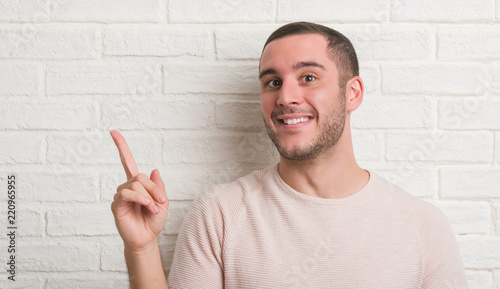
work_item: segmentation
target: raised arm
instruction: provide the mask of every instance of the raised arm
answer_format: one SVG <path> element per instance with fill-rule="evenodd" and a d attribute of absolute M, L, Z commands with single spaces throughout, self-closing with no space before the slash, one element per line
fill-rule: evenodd
<path fill-rule="evenodd" d="M 130 150 L 123 136 L 118 131 L 111 131 L 111 135 L 118 149 L 121 161 L 127 177 L 127 181 L 118 187 L 111 207 L 117 228 L 124 243 L 124 251 L 131 288 L 135 289 L 156 288 L 168 288 L 161 260 L 157 239 L 165 224 L 168 212 L 168 202 L 164 184 L 157 169 L 152 171 L 150 177 L 140 173 Z"/>

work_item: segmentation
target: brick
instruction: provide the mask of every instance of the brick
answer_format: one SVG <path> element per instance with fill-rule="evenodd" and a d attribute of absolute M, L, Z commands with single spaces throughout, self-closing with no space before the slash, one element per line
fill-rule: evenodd
<path fill-rule="evenodd" d="M 18 231 L 19 237 L 41 237 L 45 229 L 45 225 L 44 216 L 40 210 L 26 209 L 22 208 L 22 211 L 17 211 L 18 223 L 19 228 L 22 228 Z M 5 217 L 8 214 L 4 214 Z"/>
<path fill-rule="evenodd" d="M 0 190 L 2 190 L 5 192 L 7 191 L 8 185 L 8 177 L 12 175 L 14 175 L 14 182 L 17 178 L 17 173 L 16 173 L 9 168 L 5 167 L 7 166 L 2 166 L 2 170 L 0 170 Z M 1 201 L 5 201 L 9 198 L 7 198 L 7 193 L 0 195 L 0 199 Z M 4 220 L 6 219 L 5 217 Z"/>
<path fill-rule="evenodd" d="M 359 60 L 429 60 L 433 57 L 434 43 L 434 32 L 433 28 L 426 26 L 403 25 L 393 26 L 386 23 L 382 24 L 370 24 L 343 29 L 340 31 L 349 38 L 355 47 Z M 335 28 L 333 25 L 329 27 Z"/>
<path fill-rule="evenodd" d="M 23 103 L 23 105 L 13 103 L 9 103 L 0 107 L 0 122 L 4 129 L 46 129 L 69 130 L 80 130 L 89 129 L 93 126 L 95 111 L 92 105 L 83 103 Z"/>
<path fill-rule="evenodd" d="M 127 181 L 127 179 L 122 165 L 115 165 L 111 171 L 99 172 L 100 178 L 100 200 L 109 202 L 110 204 L 113 200 L 114 195 L 117 191 L 117 187 L 123 183 Z M 140 166 L 139 168 L 140 171 L 146 173 Z M 160 174 L 163 176 L 162 170 L 160 168 Z M 149 175 L 149 171 L 147 175 Z"/>
<path fill-rule="evenodd" d="M 480 26 L 456 26 L 442 27 L 437 30 L 438 58 L 445 60 L 483 60 L 498 59 L 500 56 L 500 51 L 498 48 L 498 40 L 500 37 L 500 26 L 496 25 L 482 25 Z"/>
<path fill-rule="evenodd" d="M 498 5 L 498 0 L 497 0 L 496 7 L 496 19 L 498 23 L 498 20 L 500 20 L 500 5 Z M 498 283 L 499 285 L 496 286 L 500 287 L 500 282 L 500 278 L 498 278 Z"/>
<path fill-rule="evenodd" d="M 425 26 L 413 27 L 415 26 L 402 26 L 395 27 L 380 25 L 349 26 L 343 25 L 326 25 L 342 33 L 350 39 L 356 49 L 359 59 L 363 60 L 398 59 L 430 59 L 433 45 L 433 32 L 432 28 Z M 253 26 L 241 25 L 233 26 L 220 28 L 215 31 L 217 51 L 218 58 L 225 59 L 259 59 L 264 44 L 268 36 L 280 26 L 274 25 L 265 25 Z"/>
<path fill-rule="evenodd" d="M 248 22 L 273 22 L 275 18 L 275 6 L 272 0 L 256 0 L 251 2 L 242 0 L 218 0 L 214 1 L 192 0 L 168 0 L 169 23 L 213 23 Z"/>
<path fill-rule="evenodd" d="M 116 103 L 107 103 L 103 105 L 103 124 L 106 129 L 121 129 L 125 130 L 132 129 L 202 129 L 213 126 L 215 113 L 215 109 L 212 103 L 202 100 L 196 101 L 181 101 L 153 102 L 147 101 L 139 103 L 121 102 L 117 107 Z"/>
<path fill-rule="evenodd" d="M 6 278 L 10 275 L 4 274 L 5 275 L 0 275 L 0 288 L 20 288 L 41 289 L 45 289 L 45 280 L 43 279 L 39 276 L 27 277 L 25 273 L 23 271 L 22 276 L 23 274 L 22 279 L 16 276 L 14 282 L 10 280 Z M 12 287 L 14 283 L 16 287 Z"/>
<path fill-rule="evenodd" d="M 491 272 L 489 271 L 478 271 L 466 270 L 466 274 L 467 284 L 469 289 L 475 289 L 494 288 L 493 285 L 493 276 Z"/>
<path fill-rule="evenodd" d="M 215 118 L 217 127 L 222 128 L 231 128 L 241 130 L 246 130 L 250 129 L 257 130 L 264 130 L 264 123 L 261 110 L 260 102 L 223 102 L 221 103 L 216 103 L 215 108 Z"/>
<path fill-rule="evenodd" d="M 43 26 L 40 24 L 27 30 L 25 25 L 18 28 L 9 28 L 0 30 L 0 57 L 7 58 L 33 58 L 37 59 L 52 58 L 97 58 L 98 54 L 97 47 L 97 37 L 95 29 L 91 28 L 73 27 L 62 27 Z"/>
<path fill-rule="evenodd" d="M 40 163 L 40 157 L 43 138 L 42 135 L 28 132 L 0 132 L 0 139 L 2 143 L 2 148 L 0 151 L 0 163 L 33 164 Z"/>
<path fill-rule="evenodd" d="M 212 63 L 208 64 L 196 63 L 169 63 L 164 68 L 164 93 L 238 93 L 257 94 L 259 90 L 258 73 L 257 63 L 251 65 L 240 63 Z"/>
<path fill-rule="evenodd" d="M 124 247 L 123 242 L 119 236 L 115 238 L 105 240 L 103 247 L 101 251 L 101 269 L 104 271 L 127 272 L 127 269 L 124 256 Z"/>
<path fill-rule="evenodd" d="M 48 241 L 42 242 L 27 241 L 19 243 L 19 252 L 16 257 L 18 258 L 20 264 L 23 264 L 23 271 L 52 272 L 92 271 L 98 270 L 100 265 L 99 262 L 98 247 L 95 242 L 83 241 L 85 240 L 73 241 L 66 240 L 63 242 Z"/>
<path fill-rule="evenodd" d="M 185 55 L 200 56 L 206 56 L 211 48 L 211 38 L 206 30 L 198 29 L 194 29 L 189 26 L 170 26 L 167 28 L 144 27 L 136 28 L 112 28 L 106 29 L 103 33 L 103 46 L 105 55 L 120 56 L 181 56 Z"/>
<path fill-rule="evenodd" d="M 217 57 L 220 59 L 259 59 L 265 42 L 271 33 L 279 27 L 278 25 L 252 25 L 252 26 L 242 24 L 236 25 L 225 26 L 221 28 L 217 28 L 215 31 L 216 47 Z"/>
<path fill-rule="evenodd" d="M 123 274 L 115 276 L 115 274 L 112 275 L 108 274 L 104 275 L 102 274 L 91 274 L 93 275 L 82 274 L 78 277 L 63 277 L 56 275 L 51 275 L 47 281 L 46 289 L 83 289 L 87 288 L 100 289 L 111 289 L 130 288 L 127 274 Z"/>
<path fill-rule="evenodd" d="M 432 132 L 420 132 L 416 133 L 396 132 L 391 132 L 387 133 L 387 160 L 412 161 L 442 161 L 479 162 L 490 162 L 492 157 L 492 150 L 493 142 L 490 134 L 485 132 L 449 132 L 436 131 Z"/>
<path fill-rule="evenodd" d="M 108 131 L 98 131 L 91 133 L 69 133 L 49 135 L 48 139 L 47 154 L 47 161 L 51 163 L 72 164 L 78 163 L 83 164 L 120 164 L 119 153 Z M 161 136 L 156 135 L 152 132 L 142 133 L 128 133 L 123 133 L 129 145 L 137 164 L 154 163 L 161 154 Z"/>
<path fill-rule="evenodd" d="M 366 161 L 378 161 L 382 160 L 384 152 L 384 144 L 383 135 L 381 132 L 365 130 L 351 130 L 353 142 L 354 152 L 357 160 Z"/>
<path fill-rule="evenodd" d="M 465 0 L 458 3 L 451 0 L 439 1 L 425 0 L 416 2 L 409 0 L 396 0 L 392 6 L 391 15 L 391 19 L 397 21 L 416 21 L 439 22 L 461 22 L 465 21 L 480 22 L 494 20 L 494 0 L 477 1 L 473 0 Z"/>
<path fill-rule="evenodd" d="M 0 64 L 2 68 L 0 71 L 0 83 L 3 85 L 0 85 L 0 95 L 33 95 L 38 93 L 39 79 L 37 69 L 38 66 L 33 64 L 13 63 L 8 63 L 2 62 Z"/>
<path fill-rule="evenodd" d="M 496 230 L 496 234 L 499 235 L 500 235 L 500 202 L 496 202 L 495 207 L 495 212 L 496 220 L 494 220 Z"/>
<path fill-rule="evenodd" d="M 491 269 L 500 267 L 500 237 L 496 236 L 458 236 L 457 239 L 460 249 L 462 257 L 464 268 L 469 269 Z"/>
<path fill-rule="evenodd" d="M 492 92 L 498 95 L 499 93 L 500 95 L 500 63 L 496 62 L 496 63 L 491 64 L 490 68 L 491 70 L 491 75 L 492 73 L 491 80 Z"/>
<path fill-rule="evenodd" d="M 473 199 L 496 198 L 500 198 L 500 171 L 494 168 L 488 167 L 472 166 L 474 167 L 444 167 L 440 169 L 440 193 L 443 198 L 464 198 Z"/>
<path fill-rule="evenodd" d="M 323 0 L 307 2 L 295 0 L 278 0 L 278 21 L 284 21 L 288 22 L 295 21 L 302 21 L 306 18 L 308 21 L 325 22 L 355 22 L 374 21 L 381 22 L 387 19 L 388 2 L 380 0 L 372 1 L 355 0 L 353 1 L 346 0 L 340 1 L 333 1 Z M 358 8 L 363 7 L 363 9 Z"/>
<path fill-rule="evenodd" d="M 482 84 L 482 80 L 486 79 L 486 70 L 484 66 L 477 64 L 435 64 L 423 63 L 419 65 L 412 64 L 410 65 L 397 65 L 389 64 L 382 67 L 382 88 L 384 93 L 399 94 L 428 94 L 451 95 L 480 95 L 484 93 Z"/>
<path fill-rule="evenodd" d="M 277 160 L 274 147 L 266 135 L 254 133 L 216 134 L 210 132 L 200 133 L 175 133 L 164 135 L 164 150 L 163 159 L 164 163 L 188 163 L 193 164 L 208 163 L 212 164 L 231 163 L 239 163 L 265 165 L 269 165 L 273 163 Z"/>
<path fill-rule="evenodd" d="M 51 18 L 53 21 L 74 22 L 106 22 L 110 23 L 115 22 L 158 22 L 165 18 L 161 15 L 165 13 L 163 5 L 164 1 L 146 0 L 141 2 L 130 0 L 110 0 L 104 1 L 94 0 L 74 2 L 63 0 L 53 0 L 51 3 L 52 9 Z"/>
<path fill-rule="evenodd" d="M 27 0 L 22 2 L 22 4 L 16 1 L 0 1 L 0 21 L 21 22 L 45 22 L 49 20 L 49 16 L 50 11 L 47 2 L 43 0 Z M 1 286 L 1 288 L 7 288 L 2 286 Z"/>
<path fill-rule="evenodd" d="M 380 90 L 381 74 L 378 65 L 373 65 L 363 64 L 361 65 L 360 66 L 360 76 L 362 79 L 364 84 L 365 94 L 372 93 Z"/>
<path fill-rule="evenodd" d="M 95 236 L 117 234 L 118 232 L 115 225 L 112 213 L 107 205 L 106 208 L 87 209 L 76 208 L 61 210 L 50 210 L 47 214 L 47 234 L 50 236 Z"/>
<path fill-rule="evenodd" d="M 491 98 L 485 99 L 471 98 L 451 99 L 443 99 L 438 102 L 438 127 L 442 129 L 454 129 L 462 130 L 466 129 L 473 130 L 489 129 L 498 130 L 500 129 L 500 114 L 498 113 L 500 110 L 500 100 Z"/>
<path fill-rule="evenodd" d="M 500 134 L 498 131 L 495 135 L 495 162 L 496 164 L 500 164 Z"/>
<path fill-rule="evenodd" d="M 352 128 L 426 128 L 431 126 L 431 104 L 429 100 L 425 98 L 403 97 L 393 98 L 395 97 L 386 97 L 366 95 L 361 105 L 352 115 Z"/>
<path fill-rule="evenodd" d="M 19 199 L 24 201 L 37 202 L 96 202 L 98 189 L 95 181 L 90 175 L 83 173 L 79 170 L 78 172 L 70 173 L 57 173 L 51 171 L 42 173 L 32 172 L 23 172 L 18 174 L 18 178 L 22 181 L 22 189 L 23 193 L 18 195 Z"/>
<path fill-rule="evenodd" d="M 431 167 L 427 167 L 414 162 L 394 164 L 389 168 L 375 169 L 374 172 L 399 187 L 400 187 L 412 195 L 418 198 L 434 198 L 437 194 L 437 183 L 436 170 Z"/>
<path fill-rule="evenodd" d="M 17 236 L 21 238 L 30 237 L 40 237 L 45 230 L 45 226 L 44 217 L 41 211 L 36 209 L 28 209 L 16 202 L 17 206 L 16 209 L 15 220 L 15 225 L 20 229 L 16 232 Z M 0 224 L 5 228 L 13 225 L 8 224 L 8 220 L 12 220 L 7 216 L 13 216 L 12 213 L 8 214 L 7 211 L 7 200 L 8 202 L 7 194 L 5 194 L 5 197 L 1 200 L 5 205 L 0 212 L 4 216 L 4 220 L 1 221 Z M 17 197 L 21 191 L 22 194 L 22 186 L 16 190 Z M 0 187 L 7 193 L 7 186 Z M 6 184 L 7 184 L 7 178 L 0 180 Z M 0 236 L 0 239 L 4 238 L 7 239 L 6 233 L 4 236 Z"/>
<path fill-rule="evenodd" d="M 90 94 L 153 94 L 159 92 L 161 79 L 159 66 L 155 65 L 119 64 L 117 63 L 67 63 L 63 64 L 52 64 L 47 67 L 47 95 Z"/>
<path fill-rule="evenodd" d="M 489 232 L 490 222 L 490 207 L 488 203 L 484 202 L 463 202 L 441 201 L 434 201 L 433 204 L 443 211 L 450 223 L 455 234 L 486 234 Z"/>
<path fill-rule="evenodd" d="M 175 235 L 179 234 L 180 227 L 184 218 L 191 206 L 192 202 L 190 201 L 171 201 L 169 204 L 168 216 L 166 224 L 162 234 Z"/>

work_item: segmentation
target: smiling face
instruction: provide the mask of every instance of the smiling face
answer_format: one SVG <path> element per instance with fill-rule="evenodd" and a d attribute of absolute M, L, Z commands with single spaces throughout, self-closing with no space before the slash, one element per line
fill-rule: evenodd
<path fill-rule="evenodd" d="M 286 159 L 300 161 L 313 159 L 335 147 L 341 138 L 344 129 L 346 117 L 345 89 L 340 89 L 338 67 L 328 54 L 327 49 L 328 42 L 324 36 L 317 34 L 302 34 L 283 37 L 270 42 L 263 51 L 260 64 L 260 90 L 262 111 L 267 131 L 269 136 L 276 146 L 281 156 Z"/>

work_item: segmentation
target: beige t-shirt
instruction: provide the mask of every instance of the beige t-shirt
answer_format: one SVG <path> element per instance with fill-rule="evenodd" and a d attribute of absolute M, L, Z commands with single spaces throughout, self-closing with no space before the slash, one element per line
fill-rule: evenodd
<path fill-rule="evenodd" d="M 280 178 L 275 165 L 226 184 L 216 186 L 199 197 L 186 217 L 179 235 L 168 284 L 172 288 L 380 288 L 466 288 L 465 277 L 457 244 L 453 233 L 444 215 L 432 205 L 416 198 L 371 172 L 370 181 L 357 193 L 343 199 L 325 199 L 303 195 L 290 187 Z"/>

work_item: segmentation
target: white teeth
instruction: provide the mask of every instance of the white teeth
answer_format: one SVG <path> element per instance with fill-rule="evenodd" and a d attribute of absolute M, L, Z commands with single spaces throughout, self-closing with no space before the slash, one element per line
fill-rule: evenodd
<path fill-rule="evenodd" d="M 308 121 L 310 119 L 307 117 L 300 117 L 302 118 L 288 119 L 283 120 L 284 123 L 288 125 L 300 123 Z"/>

